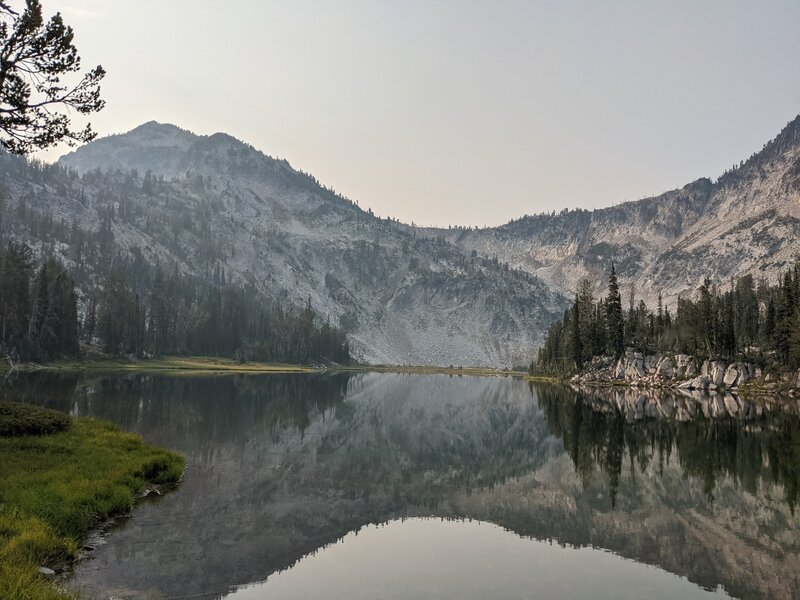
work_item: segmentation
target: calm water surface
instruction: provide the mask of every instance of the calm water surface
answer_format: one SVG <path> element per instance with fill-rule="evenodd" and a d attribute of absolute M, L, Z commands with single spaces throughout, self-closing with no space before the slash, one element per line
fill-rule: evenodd
<path fill-rule="evenodd" d="M 594 392 L 528 384 L 511 379 L 383 374 L 220 376 L 57 376 L 37 374 L 5 383 L 0 395 L 50 406 L 73 414 L 103 417 L 144 435 L 148 441 L 183 452 L 189 464 L 182 486 L 157 501 L 140 503 L 131 517 L 107 534 L 87 561 L 80 562 L 70 583 L 88 598 L 229 598 L 233 600 L 316 598 L 713 598 L 796 598 L 800 585 L 800 518 L 794 512 L 800 490 L 800 422 L 797 405 L 774 402 L 750 404 L 734 397 L 690 398 L 616 391 Z"/>

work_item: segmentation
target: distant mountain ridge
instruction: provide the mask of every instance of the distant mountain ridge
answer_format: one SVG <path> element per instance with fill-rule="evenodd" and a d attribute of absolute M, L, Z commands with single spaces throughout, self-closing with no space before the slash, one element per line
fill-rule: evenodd
<path fill-rule="evenodd" d="M 502 366 L 524 365 L 532 358 L 548 324 L 561 314 L 568 301 L 534 276 L 490 259 L 470 255 L 440 239 L 428 238 L 392 220 L 377 218 L 283 161 L 268 156 L 226 134 L 199 136 L 171 125 L 149 122 L 127 133 L 96 140 L 63 157 L 55 166 L 39 166 L 10 155 L 0 156 L 5 202 L 12 209 L 0 235 L 30 244 L 39 255 L 55 255 L 75 274 L 80 287 L 89 288 L 102 282 L 102 273 L 124 258 L 135 268 L 138 263 L 156 264 L 212 283 L 221 277 L 229 283 L 251 286 L 273 299 L 301 307 L 309 301 L 321 319 L 329 319 L 347 329 L 356 358 L 375 363 Z"/>
<path fill-rule="evenodd" d="M 172 125 L 148 122 L 129 132 L 96 140 L 60 158 L 57 167 L 38 167 L 13 156 L 0 155 L 6 205 L 14 208 L 0 223 L 0 234 L 32 244 L 40 254 L 54 253 L 70 267 L 80 266 L 88 284 L 99 281 L 97 266 L 85 262 L 97 249 L 76 247 L 67 230 L 98 233 L 102 219 L 107 220 L 115 252 L 209 279 L 217 272 L 282 301 L 302 306 L 310 299 L 318 314 L 348 328 L 357 356 L 374 363 L 508 366 L 526 364 L 533 356 L 548 325 L 561 316 L 581 278 L 589 278 L 598 294 L 604 293 L 609 265 L 615 262 L 626 301 L 630 291 L 652 304 L 660 291 L 669 306 L 679 295 L 692 293 L 707 274 L 719 285 L 748 272 L 771 279 L 800 253 L 800 120 L 798 116 L 759 152 L 715 181 L 703 178 L 658 196 L 594 211 L 578 210 L 524 217 L 499 227 L 476 230 L 466 229 L 419 228 L 376 217 L 293 167 L 223 133 L 201 136 Z M 57 235 L 22 221 L 20 214 L 38 214 Z"/>
<path fill-rule="evenodd" d="M 581 210 L 563 211 L 556 215 L 526 216 L 499 227 L 476 230 L 462 229 L 426 229 L 424 234 L 441 236 L 467 252 L 476 251 L 537 275 L 564 294 L 574 291 L 582 278 L 589 278 L 598 294 L 603 292 L 611 262 L 615 262 L 625 296 L 632 289 L 652 305 L 660 290 L 668 303 L 674 303 L 678 295 L 692 293 L 707 274 L 717 284 L 725 284 L 732 278 L 749 273 L 774 280 L 780 271 L 800 256 L 800 119 L 799 115 L 759 152 L 713 181 L 705 177 L 662 195 L 591 211 Z"/>

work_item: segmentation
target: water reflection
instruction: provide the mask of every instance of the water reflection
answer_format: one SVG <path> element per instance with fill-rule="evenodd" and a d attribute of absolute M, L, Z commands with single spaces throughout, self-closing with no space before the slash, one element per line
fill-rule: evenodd
<path fill-rule="evenodd" d="M 729 597 L 720 590 L 706 591 L 677 576 L 592 548 L 577 549 L 520 537 L 489 523 L 426 519 L 410 519 L 365 527 L 359 531 L 347 534 L 341 541 L 305 559 L 292 569 L 274 575 L 263 583 L 243 586 L 232 591 L 226 600 L 260 600 L 264 599 L 297 600 L 324 598 L 331 600 L 405 600 L 410 598 L 476 600 L 491 598 L 539 598 L 633 600 L 710 599 Z M 444 562 L 442 556 L 459 558 Z"/>
<path fill-rule="evenodd" d="M 625 457 L 629 459 L 631 468 L 645 472 L 655 460 L 660 474 L 670 459 L 677 459 L 685 475 L 701 481 L 707 500 L 712 503 L 718 479 L 727 477 L 751 494 L 758 494 L 759 485 L 781 484 L 788 507 L 794 512 L 800 488 L 800 422 L 796 402 L 770 399 L 753 402 L 728 394 L 696 397 L 625 389 L 581 389 L 570 395 L 560 388 L 546 386 L 538 388 L 538 395 L 552 432 L 562 438 L 576 470 L 587 481 L 597 465 L 607 474 L 612 507 L 615 502 Z"/>
<path fill-rule="evenodd" d="M 53 377 L 40 374 L 8 383 L 1 394 L 78 414 L 107 418 L 187 455 L 190 467 L 181 488 L 155 505 L 146 504 L 78 569 L 73 582 L 104 597 L 220 597 L 237 586 L 260 581 L 366 525 L 413 517 L 467 518 L 498 524 L 519 535 L 576 546 L 605 548 L 637 561 L 659 566 L 710 590 L 721 584 L 735 596 L 789 598 L 800 585 L 800 536 L 796 515 L 800 438 L 796 406 L 779 403 L 748 404 L 737 399 L 706 399 L 612 391 L 593 392 L 490 378 L 373 374 L 180 377 L 134 375 L 111 377 Z M 461 559 L 458 555 L 442 557 L 442 568 Z"/>

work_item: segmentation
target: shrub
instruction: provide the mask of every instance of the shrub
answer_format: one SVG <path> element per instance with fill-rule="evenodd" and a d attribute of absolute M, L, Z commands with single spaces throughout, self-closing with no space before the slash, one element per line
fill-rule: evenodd
<path fill-rule="evenodd" d="M 30 435 L 48 435 L 66 430 L 69 426 L 69 417 L 60 412 L 53 410 L 27 404 L 12 402 L 0 401 L 0 436 L 11 437 Z"/>

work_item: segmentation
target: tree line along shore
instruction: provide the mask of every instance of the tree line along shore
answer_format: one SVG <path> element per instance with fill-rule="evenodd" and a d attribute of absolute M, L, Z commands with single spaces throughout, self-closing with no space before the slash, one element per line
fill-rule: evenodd
<path fill-rule="evenodd" d="M 663 304 L 660 293 L 655 309 L 631 296 L 627 309 L 623 308 L 614 264 L 609 273 L 607 295 L 595 300 L 589 281 L 584 279 L 575 295 L 574 303 L 548 331 L 537 358 L 530 366 L 530 373 L 567 379 L 575 377 L 582 383 L 626 383 L 638 385 L 669 385 L 695 390 L 709 390 L 744 387 L 795 392 L 800 383 L 800 334 L 800 262 L 783 272 L 775 285 L 746 274 L 724 286 L 714 286 L 707 277 L 692 297 L 679 297 L 673 311 Z"/>
<path fill-rule="evenodd" d="M 253 287 L 242 287 L 226 282 L 224 272 L 216 272 L 209 283 L 136 260 L 119 257 L 114 266 L 97 284 L 78 289 L 70 273 L 55 258 L 46 258 L 38 264 L 30 247 L 10 241 L 0 252 L 0 355 L 12 364 L 20 362 L 48 362 L 58 359 L 77 359 L 86 348 L 113 356 L 198 355 L 234 358 L 240 361 L 303 364 L 330 362 L 345 364 L 351 362 L 349 344 L 344 330 L 317 316 L 309 300 L 302 309 L 269 301 Z"/>

